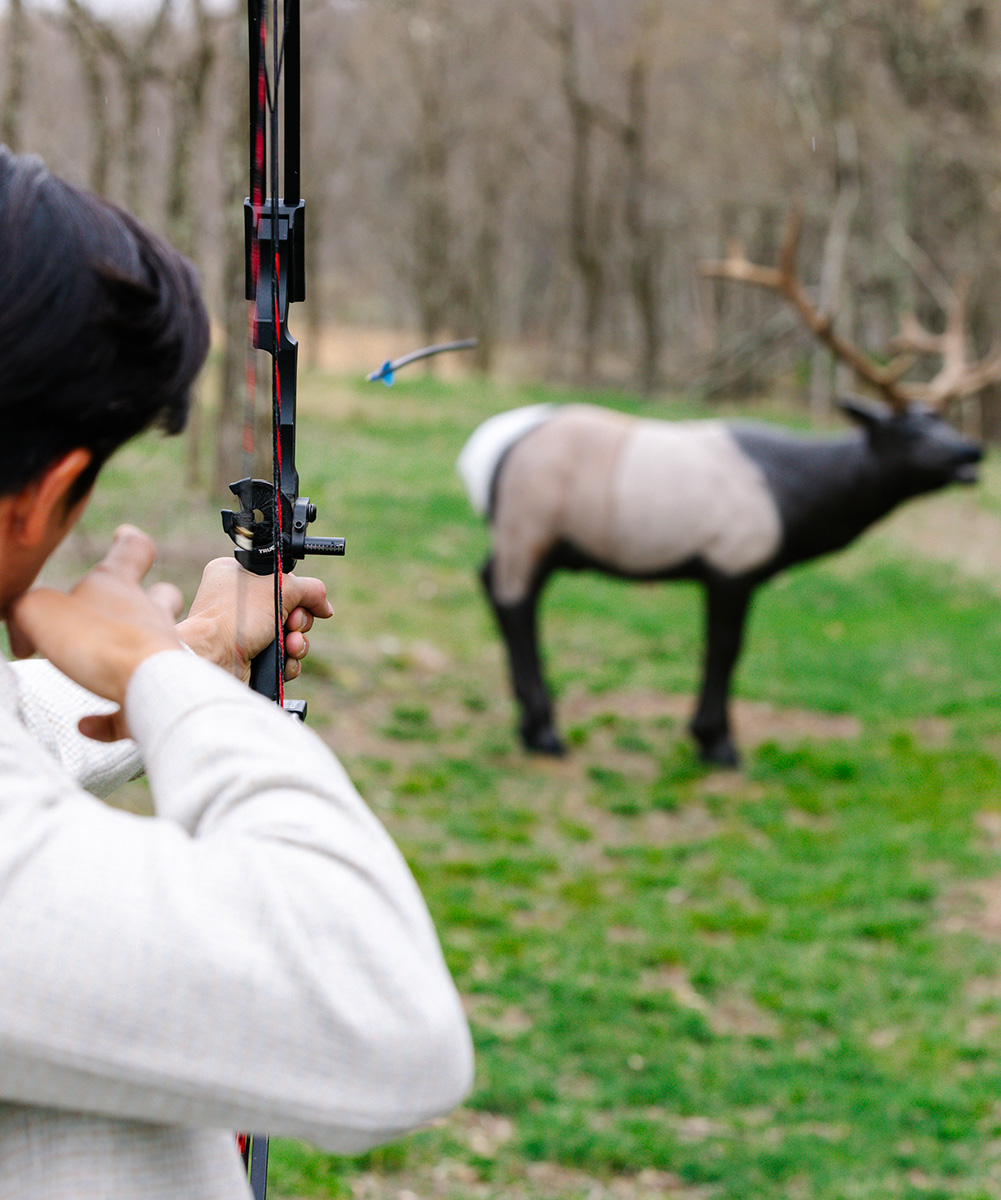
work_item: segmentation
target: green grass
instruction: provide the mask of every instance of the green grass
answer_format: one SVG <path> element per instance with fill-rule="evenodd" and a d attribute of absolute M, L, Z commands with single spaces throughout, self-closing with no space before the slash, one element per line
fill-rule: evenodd
<path fill-rule="evenodd" d="M 1001 971 L 996 943 L 979 933 L 977 886 L 1001 875 L 995 831 L 1001 818 L 1001 613 L 993 589 L 878 536 L 776 581 L 759 594 L 735 690 L 756 720 L 741 773 L 706 772 L 683 733 L 701 655 L 699 593 L 689 585 L 632 585 L 586 575 L 558 577 L 544 598 L 544 641 L 571 757 L 560 763 L 526 758 L 517 748 L 501 650 L 474 576 L 488 541 L 464 500 L 452 464 L 468 432 L 489 413 L 550 397 L 540 390 L 411 382 L 366 390 L 318 375 L 305 378 L 299 473 L 322 514 L 316 531 L 347 536 L 348 558 L 327 568 L 337 617 L 314 637 L 309 670 L 294 690 L 309 697 L 311 723 L 327 738 L 404 850 L 424 891 L 471 1018 L 478 1058 L 476 1089 L 462 1113 L 360 1159 L 337 1159 L 288 1142 L 273 1148 L 274 1196 L 399 1196 L 586 1196 L 615 1182 L 619 1195 L 681 1194 L 737 1198 L 992 1197 L 1001 1194 Z M 197 549 L 223 542 L 214 512 L 175 503 L 180 452 L 166 445 L 123 453 L 59 571 L 132 511 L 136 491 L 151 497 L 149 523 L 177 551 L 163 562 L 191 584 Z M 990 511 L 1000 476 L 990 463 L 981 503 Z M 691 416 L 691 409 L 657 404 L 657 414 Z M 628 396 L 599 398 L 635 412 Z"/>

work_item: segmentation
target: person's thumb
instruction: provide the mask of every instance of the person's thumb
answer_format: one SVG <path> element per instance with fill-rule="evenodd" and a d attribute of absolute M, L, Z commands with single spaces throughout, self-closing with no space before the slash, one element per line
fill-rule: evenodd
<path fill-rule="evenodd" d="M 177 621 L 182 613 L 184 606 L 183 596 L 180 590 L 172 583 L 162 581 L 152 584 L 147 590 L 147 595 L 171 620 Z"/>
<path fill-rule="evenodd" d="M 78 726 L 80 733 L 91 740 L 108 743 L 131 737 L 126 723 L 123 711 L 119 709 L 114 712 L 107 714 L 85 716 L 79 720 Z"/>

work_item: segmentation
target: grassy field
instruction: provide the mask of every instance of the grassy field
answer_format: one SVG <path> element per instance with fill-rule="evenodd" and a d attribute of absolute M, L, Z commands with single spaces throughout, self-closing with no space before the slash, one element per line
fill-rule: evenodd
<path fill-rule="evenodd" d="M 349 557 L 326 568 L 338 615 L 314 640 L 307 674 L 295 690 L 309 699 L 311 724 L 332 745 L 405 852 L 425 892 L 472 1023 L 478 1054 L 477 1088 L 461 1112 L 364 1159 L 339 1160 L 287 1142 L 275 1145 L 271 1189 L 277 1197 L 441 1198 L 714 1197 L 729 1200 L 1001 1197 L 1001 670 L 1001 474 L 992 463 L 979 489 L 924 500 L 841 556 L 794 572 L 761 592 L 737 681 L 737 726 L 746 761 L 740 772 L 708 772 L 696 762 L 685 732 L 700 655 L 700 598 L 693 586 L 631 585 L 585 575 L 558 577 L 544 602 L 544 639 L 571 757 L 559 762 L 529 759 L 517 748 L 501 650 L 474 577 L 488 540 L 461 493 L 452 463 L 470 429 L 490 412 L 544 398 L 542 392 L 407 381 L 388 391 L 315 375 L 303 381 L 299 466 L 305 489 L 322 510 L 316 532 L 345 534 Z M 191 589 L 200 560 L 227 551 L 214 509 L 178 501 L 180 451 L 160 443 L 129 450 L 110 468 L 104 492 L 54 573 L 76 570 L 122 518 L 144 523 L 162 542 L 161 570 Z M 665 403 L 658 415 L 691 415 Z M 629 410 L 626 397 L 598 398 Z"/>

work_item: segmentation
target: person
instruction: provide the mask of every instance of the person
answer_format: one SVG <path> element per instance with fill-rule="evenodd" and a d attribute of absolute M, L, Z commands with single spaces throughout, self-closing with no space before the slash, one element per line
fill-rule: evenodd
<path fill-rule="evenodd" d="M 250 656 L 272 639 L 271 582 L 247 575 L 229 559 L 210 564 L 186 619 L 175 624 L 174 597 L 141 587 L 156 548 L 138 528 L 121 528 L 104 559 L 67 593 L 35 585 L 40 569 L 83 512 L 102 466 L 117 447 L 145 428 L 181 429 L 190 385 L 207 352 L 207 322 L 191 266 L 130 216 L 51 175 L 38 160 L 1 149 L 0 174 L 0 609 L 17 662 L 0 661 L 0 1191 L 5 1200 L 231 1200 L 250 1194 L 232 1130 L 294 1136 L 335 1152 L 361 1152 L 454 1107 L 471 1085 L 472 1058 L 468 1029 L 425 905 L 403 858 L 316 734 L 243 686 Z M 297 674 L 313 621 L 332 615 L 322 583 L 289 575 L 284 586 L 290 674 Z M 147 773 L 155 815 L 142 818 L 100 800 L 141 768 Z"/>

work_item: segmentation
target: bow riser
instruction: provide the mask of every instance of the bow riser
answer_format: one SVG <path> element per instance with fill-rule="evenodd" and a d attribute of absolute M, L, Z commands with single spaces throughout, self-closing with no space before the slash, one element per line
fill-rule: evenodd
<path fill-rule="evenodd" d="M 275 383 L 279 398 L 278 434 L 280 439 L 281 492 L 293 506 L 298 495 L 299 479 L 295 464 L 298 342 L 288 331 L 289 304 L 305 300 L 305 202 L 300 200 L 292 206 L 283 202 L 275 206 L 266 201 L 259 208 L 248 199 L 245 204 L 247 299 L 254 302 L 253 345 L 272 354 Z M 287 572 L 294 566 L 283 547 L 282 568 Z M 276 248 L 273 233 L 276 206 L 278 235 Z"/>

